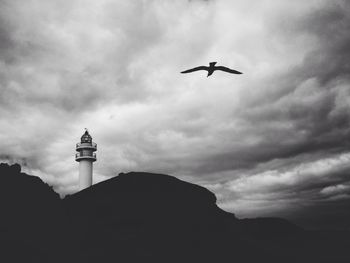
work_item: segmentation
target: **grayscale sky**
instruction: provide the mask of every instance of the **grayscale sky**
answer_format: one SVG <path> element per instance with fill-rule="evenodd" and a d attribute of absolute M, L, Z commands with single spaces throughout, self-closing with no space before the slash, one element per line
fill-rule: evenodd
<path fill-rule="evenodd" d="M 60 1 L 56 0 L 0 0 L 0 161 L 22 163 L 26 172 L 39 176 L 63 195 L 77 191 L 78 165 L 74 160 L 75 147 L 86 126 L 98 145 L 98 160 L 94 165 L 95 182 L 105 180 L 121 172 L 144 171 L 170 174 L 206 187 L 217 195 L 220 207 L 244 217 L 249 216 L 296 215 L 300 212 L 342 209 L 350 200 L 350 1 L 305 0 L 261 0 L 257 1 L 237 0 L 188 1 L 154 0 L 145 1 L 81 0 Z M 243 72 L 243 76 L 217 72 L 208 79 L 203 71 L 185 75 L 178 72 L 195 66 L 206 65 L 212 61 Z"/>

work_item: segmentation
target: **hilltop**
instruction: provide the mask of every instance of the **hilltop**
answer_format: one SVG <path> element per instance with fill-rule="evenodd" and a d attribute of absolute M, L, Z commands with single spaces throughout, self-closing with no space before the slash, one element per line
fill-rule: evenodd
<path fill-rule="evenodd" d="M 349 262 L 350 257 L 346 253 L 346 239 L 329 242 L 325 237 L 306 231 L 286 220 L 278 218 L 238 219 L 234 214 L 224 211 L 217 206 L 215 195 L 205 188 L 167 175 L 138 172 L 124 173 L 60 200 L 52 188 L 37 177 L 22 173 L 19 165 L 0 164 L 0 205 L 2 213 L 0 220 L 0 262 L 179 262 Z"/>

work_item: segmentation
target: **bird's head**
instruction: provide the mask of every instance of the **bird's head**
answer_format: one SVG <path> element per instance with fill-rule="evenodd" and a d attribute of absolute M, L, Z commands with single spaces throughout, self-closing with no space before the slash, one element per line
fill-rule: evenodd
<path fill-rule="evenodd" d="M 210 62 L 209 65 L 212 66 L 216 66 L 214 65 L 218 62 Z"/>

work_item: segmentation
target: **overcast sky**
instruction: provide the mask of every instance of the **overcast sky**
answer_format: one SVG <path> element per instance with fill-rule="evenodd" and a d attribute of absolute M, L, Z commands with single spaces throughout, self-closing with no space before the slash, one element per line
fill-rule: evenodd
<path fill-rule="evenodd" d="M 86 126 L 98 145 L 98 160 L 94 165 L 94 181 L 98 182 L 127 171 L 146 171 L 170 174 L 207 187 L 217 195 L 219 206 L 240 216 L 296 215 L 301 211 L 312 209 L 342 207 L 350 201 L 350 1 L 304 0 L 291 1 L 285 0 L 214 0 L 210 1 L 164 0 L 143 1 L 83 0 L 60 1 L 56 0 L 0 0 L 0 161 L 21 162 L 26 172 L 40 177 L 62 195 L 77 191 L 78 165 L 74 160 L 75 147 Z M 195 66 L 206 65 L 211 61 L 241 71 L 244 75 L 233 75 L 218 71 L 207 79 L 205 71 L 185 75 L 178 72 Z"/>

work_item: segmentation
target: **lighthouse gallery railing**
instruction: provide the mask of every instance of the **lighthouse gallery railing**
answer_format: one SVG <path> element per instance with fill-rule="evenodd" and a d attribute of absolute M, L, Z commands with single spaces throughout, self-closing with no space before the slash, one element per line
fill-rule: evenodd
<path fill-rule="evenodd" d="M 91 157 L 96 158 L 96 153 L 88 153 L 80 152 L 75 154 L 75 158 L 84 157 Z"/>

